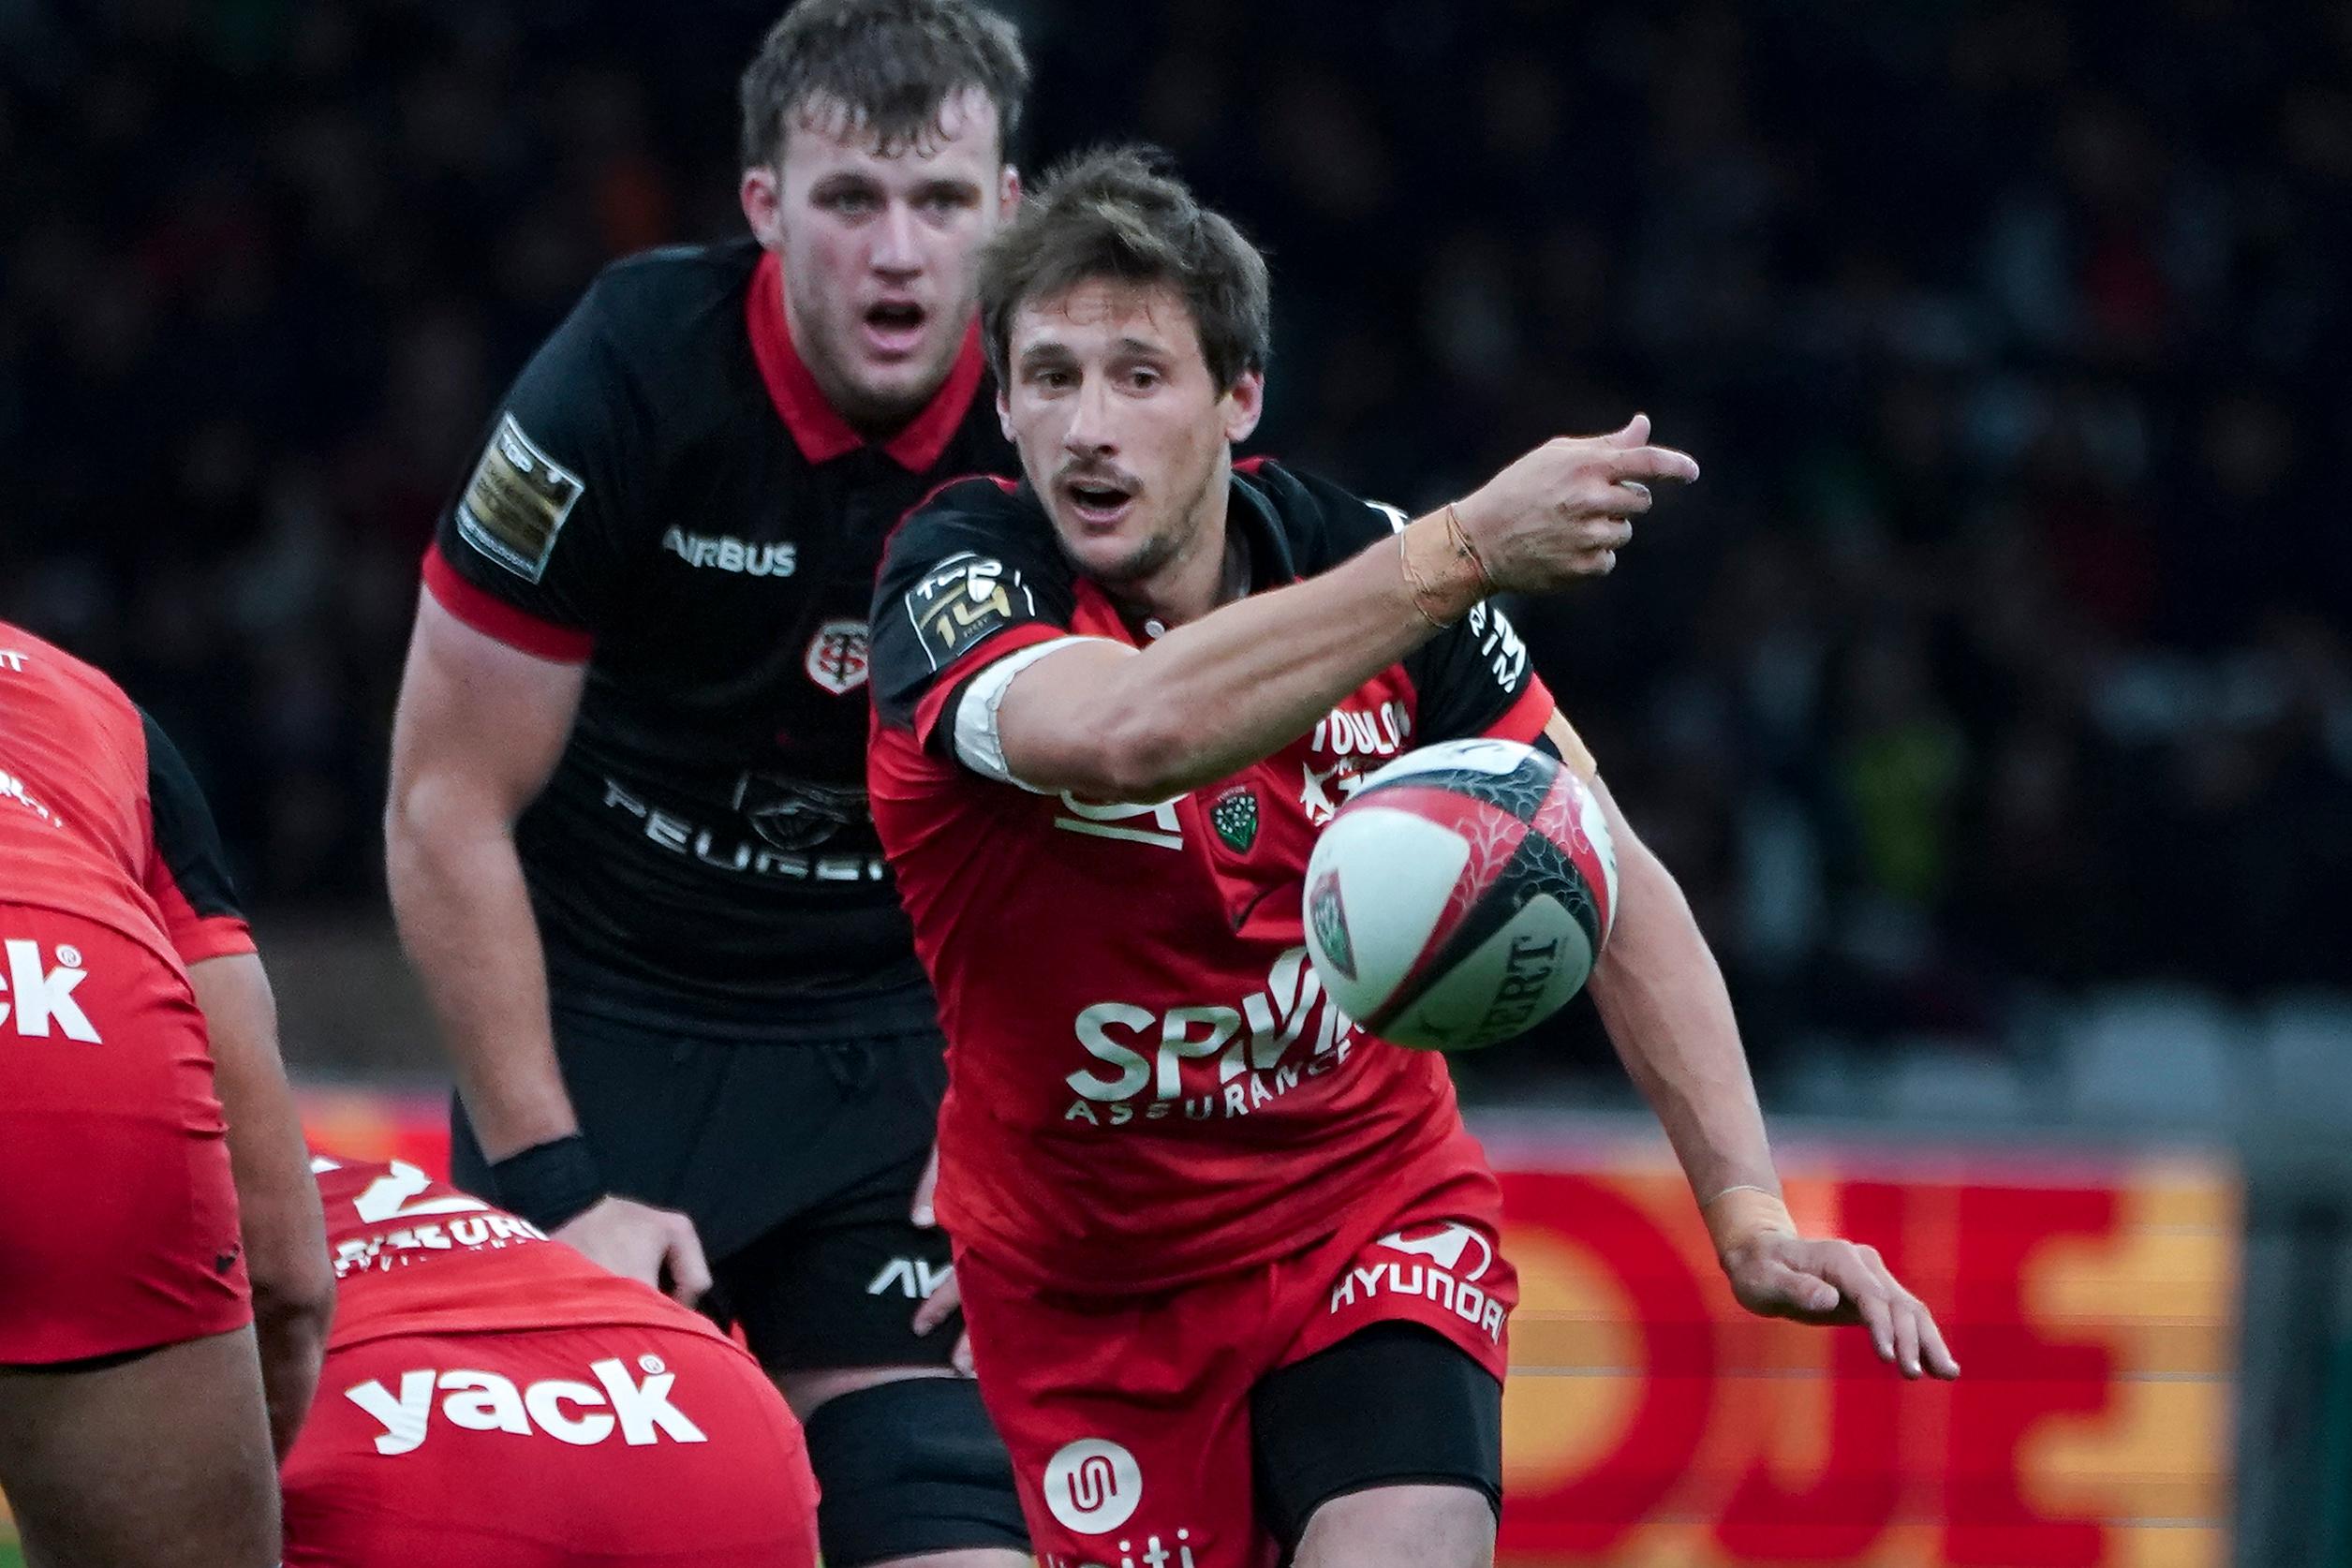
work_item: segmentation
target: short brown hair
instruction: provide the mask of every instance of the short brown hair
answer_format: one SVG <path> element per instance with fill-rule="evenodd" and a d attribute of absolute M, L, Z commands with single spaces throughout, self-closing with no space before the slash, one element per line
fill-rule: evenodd
<path fill-rule="evenodd" d="M 979 292 L 984 345 L 1000 385 L 1010 385 L 1007 363 L 1013 316 L 1025 305 L 1097 279 L 1173 286 L 1191 313 L 1209 373 L 1219 388 L 1231 388 L 1245 373 L 1263 370 L 1270 354 L 1270 283 L 1265 259 L 1228 218 L 1202 205 L 1154 147 L 1129 145 L 1082 152 L 1056 167 L 984 254 Z"/>
<path fill-rule="evenodd" d="M 839 104 L 880 141 L 884 155 L 893 155 L 936 133 L 943 105 L 961 92 L 984 92 L 998 111 L 1001 147 L 1010 162 L 1030 76 L 1017 31 L 1009 21 L 968 0 L 802 0 L 773 26 L 740 80 L 741 155 L 745 169 L 780 160 L 791 116 L 817 98 Z"/>

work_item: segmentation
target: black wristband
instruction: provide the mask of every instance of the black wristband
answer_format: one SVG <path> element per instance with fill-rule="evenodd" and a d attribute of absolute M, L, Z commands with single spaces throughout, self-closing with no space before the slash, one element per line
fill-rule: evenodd
<path fill-rule="evenodd" d="M 507 1209 L 551 1234 L 609 1195 L 590 1149 L 582 1134 L 574 1133 L 525 1149 L 490 1166 L 499 1201 Z"/>

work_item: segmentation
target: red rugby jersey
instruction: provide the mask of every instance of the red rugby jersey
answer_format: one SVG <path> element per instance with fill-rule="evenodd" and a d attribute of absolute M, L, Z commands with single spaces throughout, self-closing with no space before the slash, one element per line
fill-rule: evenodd
<path fill-rule="evenodd" d="M 104 925 L 148 946 L 176 968 L 208 957 L 253 951 L 208 808 L 187 767 L 162 731 L 101 672 L 7 622 L 0 622 L 0 901 L 61 910 Z"/>
<path fill-rule="evenodd" d="M 1314 836 L 1358 779 L 1404 748 L 1478 734 L 1533 742 L 1554 707 L 1504 615 L 1485 606 L 1343 700 L 1309 732 L 1231 777 L 1166 803 L 1118 806 L 1035 793 L 977 775 L 954 757 L 954 707 L 974 674 L 1001 657 L 1072 634 L 1140 642 L 1101 589 L 1074 573 L 1033 493 L 1002 481 L 976 480 L 948 487 L 906 520 L 884 555 L 872 622 L 877 728 L 868 761 L 870 804 L 939 997 L 952 1074 L 940 1130 L 942 1219 L 961 1241 L 1043 1286 L 1118 1293 L 1161 1288 L 1282 1254 L 1342 1228 L 1351 1198 L 1368 1188 L 1482 1160 L 1460 1120 L 1443 1060 L 1368 1037 L 1325 998 L 1305 953 L 1300 893 Z M 1401 516 L 1267 463 L 1235 475 L 1228 517 L 1250 541 L 1255 592 L 1322 572 L 1393 532 Z"/>
<path fill-rule="evenodd" d="M 396 1335 L 508 1331 L 614 1324 L 644 1325 L 703 1332 L 723 1339 L 706 1320 L 640 1282 L 612 1273 L 524 1220 L 430 1177 L 407 1161 L 358 1161 L 319 1155 L 311 1163 L 320 1192 L 339 1286 L 331 1350 Z"/>

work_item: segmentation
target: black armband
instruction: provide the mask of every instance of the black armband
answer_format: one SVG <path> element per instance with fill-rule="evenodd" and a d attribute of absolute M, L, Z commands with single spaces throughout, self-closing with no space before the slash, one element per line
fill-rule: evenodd
<path fill-rule="evenodd" d="M 501 1206 L 546 1232 L 552 1233 L 610 1195 L 584 1136 L 575 1133 L 531 1146 L 489 1167 Z"/>

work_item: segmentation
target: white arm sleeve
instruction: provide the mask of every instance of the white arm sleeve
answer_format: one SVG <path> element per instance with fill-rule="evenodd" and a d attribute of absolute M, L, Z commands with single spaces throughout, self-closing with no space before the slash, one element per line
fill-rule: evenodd
<path fill-rule="evenodd" d="M 959 700 L 954 720 L 954 739 L 957 757 L 970 769 L 984 777 L 1040 794 L 1053 794 L 1013 776 L 1005 761 L 998 726 L 998 713 L 1006 692 L 1016 675 L 1053 653 L 1088 643 L 1120 646 L 1107 639 L 1071 635 L 1032 645 L 1001 658 L 972 677 Z"/>

